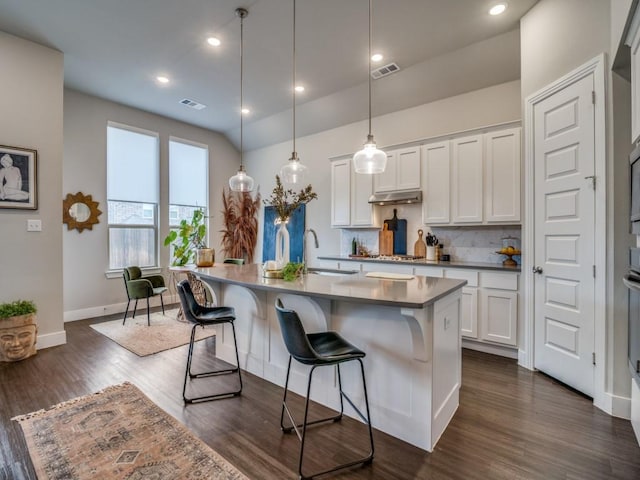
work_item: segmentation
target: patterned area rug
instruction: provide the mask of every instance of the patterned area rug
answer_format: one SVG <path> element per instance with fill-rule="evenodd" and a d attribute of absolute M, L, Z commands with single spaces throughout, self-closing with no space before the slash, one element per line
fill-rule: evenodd
<path fill-rule="evenodd" d="M 38 478 L 42 479 L 125 479 L 129 480 L 148 479 L 160 480 L 191 479 L 237 480 L 248 478 L 225 459 L 192 434 L 180 423 L 157 406 L 136 387 L 129 382 L 109 387 L 100 392 L 71 400 L 57 405 L 48 410 L 42 410 L 14 418 L 21 425 Z"/>
<path fill-rule="evenodd" d="M 94 324 L 90 327 L 102 334 L 139 356 L 145 356 L 184 345 L 189 343 L 192 328 L 192 324 L 176 320 L 178 309 L 166 310 L 164 315 L 160 312 L 151 314 L 150 326 L 147 325 L 146 311 L 138 312 L 135 319 L 128 317 L 124 325 L 122 325 L 122 319 Z M 196 339 L 199 340 L 216 335 L 215 329 L 210 326 L 196 329 Z"/>

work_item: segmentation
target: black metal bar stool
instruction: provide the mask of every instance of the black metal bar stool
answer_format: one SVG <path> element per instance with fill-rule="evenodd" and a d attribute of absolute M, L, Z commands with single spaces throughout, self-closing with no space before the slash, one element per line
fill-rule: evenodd
<path fill-rule="evenodd" d="M 236 313 L 232 307 L 206 307 L 198 304 L 196 300 L 188 280 L 183 280 L 177 284 L 177 288 L 185 318 L 193 324 L 190 341 L 183 390 L 183 398 L 186 403 L 202 402 L 240 395 L 242 390 L 242 381 L 234 322 Z M 194 346 L 196 328 L 211 325 L 215 325 L 229 323 L 232 327 L 237 364 L 235 368 L 224 369 L 192 374 L 191 368 Z M 187 380 L 190 379 L 237 373 L 239 382 L 239 389 L 234 391 L 189 398 L 186 395 Z"/>
<path fill-rule="evenodd" d="M 300 479 L 308 479 L 360 464 L 369 464 L 373 461 L 374 451 L 373 438 L 363 363 L 361 359 L 365 357 L 365 353 L 348 342 L 336 332 L 331 331 L 307 334 L 297 313 L 293 310 L 285 309 L 279 298 L 275 305 L 277 315 L 285 344 L 290 355 L 287 370 L 280 421 L 283 432 L 288 433 L 295 431 L 301 442 L 298 470 Z M 349 403 L 368 428 L 370 445 L 370 451 L 365 457 L 351 461 L 311 475 L 305 475 L 302 471 L 306 432 L 309 425 L 327 422 L 336 422 L 342 420 L 344 408 L 343 398 Z M 309 401 L 312 378 L 315 368 L 321 366 L 333 366 L 337 368 L 340 397 L 340 414 L 333 416 L 313 421 L 308 421 Z M 304 416 L 302 424 L 296 423 L 286 403 L 287 394 L 292 358 L 303 364 L 311 366 L 308 379 Z M 340 364 L 354 360 L 359 361 L 362 378 L 366 411 L 366 418 L 342 389 L 340 369 Z M 292 425 L 284 426 L 284 417 L 285 411 Z"/>

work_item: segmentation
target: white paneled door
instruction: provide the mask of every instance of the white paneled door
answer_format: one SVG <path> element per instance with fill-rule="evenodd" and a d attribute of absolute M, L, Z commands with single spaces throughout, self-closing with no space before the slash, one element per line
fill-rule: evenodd
<path fill-rule="evenodd" d="M 594 327 L 595 259 L 594 252 L 595 204 L 595 187 L 594 107 L 593 103 L 594 75 L 589 74 L 548 97 L 534 106 L 534 211 L 535 219 L 534 276 L 535 368 L 590 396 L 594 395 Z"/>

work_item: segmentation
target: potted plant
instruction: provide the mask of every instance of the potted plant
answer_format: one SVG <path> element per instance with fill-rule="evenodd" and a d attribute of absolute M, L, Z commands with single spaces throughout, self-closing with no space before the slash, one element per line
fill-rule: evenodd
<path fill-rule="evenodd" d="M 193 213 L 191 221 L 182 219 L 177 230 L 172 230 L 164 240 L 164 245 L 167 246 L 173 244 L 173 253 L 172 266 L 183 266 L 192 262 L 195 257 L 196 266 L 203 267 L 208 267 L 214 264 L 215 253 L 214 249 L 206 247 L 206 237 L 207 231 L 206 218 L 207 218 L 203 209 L 196 209 Z"/>
<path fill-rule="evenodd" d="M 0 304 L 0 361 L 9 362 L 18 361 L 33 355 L 37 352 L 35 347 L 37 336 L 36 314 L 37 310 L 34 301 L 19 300 Z"/>

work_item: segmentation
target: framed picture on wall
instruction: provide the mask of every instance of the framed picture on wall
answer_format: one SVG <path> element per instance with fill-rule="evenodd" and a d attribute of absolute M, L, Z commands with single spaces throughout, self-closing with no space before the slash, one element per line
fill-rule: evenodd
<path fill-rule="evenodd" d="M 0 208 L 25 209 L 37 210 L 37 150 L 6 146 L 0 145 Z"/>

